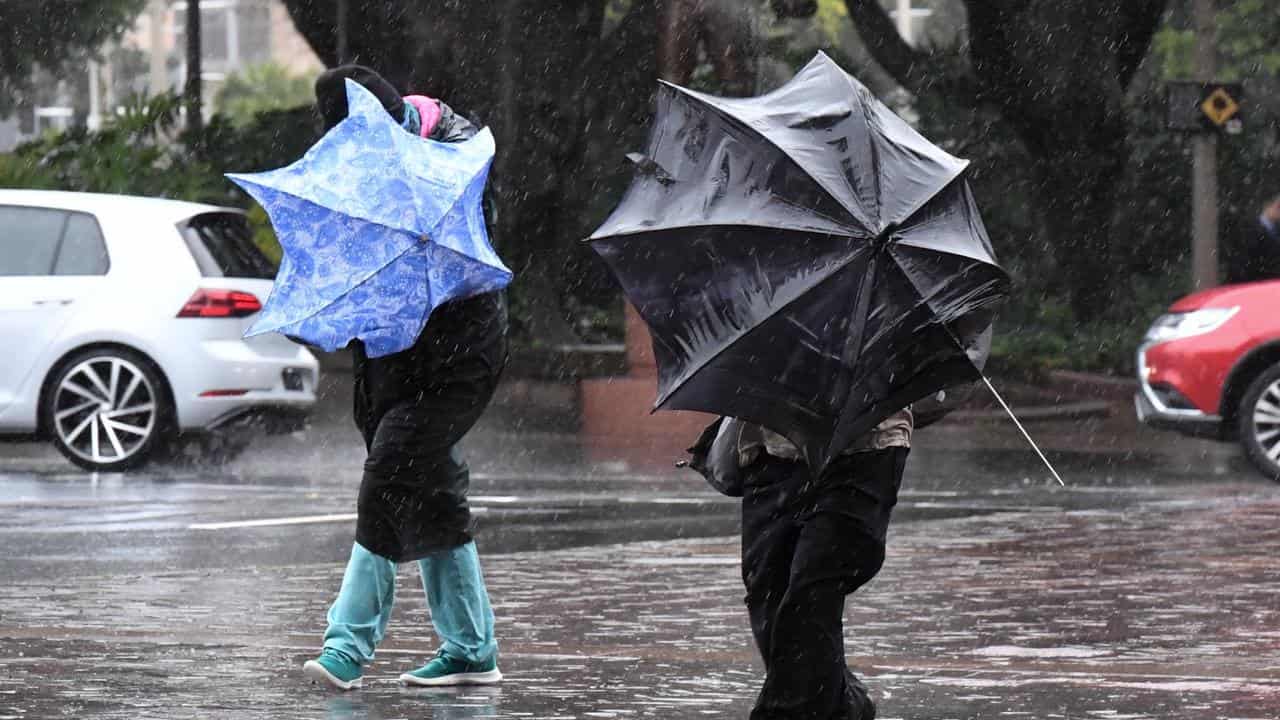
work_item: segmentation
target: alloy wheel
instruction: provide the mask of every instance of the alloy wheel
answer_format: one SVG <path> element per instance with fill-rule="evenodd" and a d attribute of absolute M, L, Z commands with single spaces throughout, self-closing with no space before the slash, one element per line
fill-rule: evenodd
<path fill-rule="evenodd" d="M 64 375 L 56 388 L 53 400 L 53 419 L 57 434 L 68 450 L 89 463 L 105 465 L 121 462 L 138 453 L 155 431 L 157 422 L 156 390 L 142 369 L 128 360 L 119 357 L 105 356 L 82 361 Z"/>
<path fill-rule="evenodd" d="M 1253 432 L 1259 448 L 1274 464 L 1280 465 L 1280 380 L 1276 380 L 1266 387 L 1259 396 L 1253 408 Z"/>

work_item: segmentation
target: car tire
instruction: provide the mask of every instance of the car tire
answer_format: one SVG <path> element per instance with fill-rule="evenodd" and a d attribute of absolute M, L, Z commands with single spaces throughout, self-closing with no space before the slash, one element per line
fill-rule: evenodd
<path fill-rule="evenodd" d="M 1274 481 L 1280 482 L 1280 363 L 1267 369 L 1250 384 L 1241 401 L 1238 412 L 1239 437 L 1249 459 L 1263 475 Z"/>
<path fill-rule="evenodd" d="M 136 468 L 146 463 L 164 440 L 174 414 L 164 378 L 149 360 L 137 353 L 118 348 L 96 348 L 77 353 L 58 365 L 52 373 L 41 402 L 41 425 L 59 451 L 74 464 L 91 471 L 114 472 Z"/>

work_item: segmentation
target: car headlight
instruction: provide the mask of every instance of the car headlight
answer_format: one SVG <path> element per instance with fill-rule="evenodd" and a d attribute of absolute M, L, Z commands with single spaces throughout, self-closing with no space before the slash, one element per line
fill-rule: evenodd
<path fill-rule="evenodd" d="M 1208 308 L 1187 312 L 1166 314 L 1157 319 L 1146 333 L 1144 343 L 1148 344 L 1186 338 L 1211 332 L 1219 328 L 1238 312 L 1239 306 L 1228 308 Z"/>

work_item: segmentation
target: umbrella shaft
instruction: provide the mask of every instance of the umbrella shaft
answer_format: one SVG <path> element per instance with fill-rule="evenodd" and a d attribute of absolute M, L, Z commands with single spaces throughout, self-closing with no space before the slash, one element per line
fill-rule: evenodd
<path fill-rule="evenodd" d="M 1051 473 L 1060 486 L 1065 486 L 1064 482 L 1059 474 L 1047 458 L 1015 415 L 1010 407 L 996 390 L 987 377 L 983 374 L 982 379 L 1002 407 L 1006 412 Z"/>
<path fill-rule="evenodd" d="M 844 400 L 852 384 L 854 365 L 861 353 L 862 344 L 870 311 L 870 305 L 880 251 L 878 246 L 872 253 L 859 287 L 850 321 L 857 324 L 848 337 L 841 356 L 841 368 L 838 374 L 834 397 Z"/>

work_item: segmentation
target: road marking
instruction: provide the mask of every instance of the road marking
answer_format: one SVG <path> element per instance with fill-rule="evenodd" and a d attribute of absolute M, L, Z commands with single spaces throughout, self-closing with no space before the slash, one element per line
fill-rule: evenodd
<path fill-rule="evenodd" d="M 240 528 L 262 527 L 307 524 L 345 522 L 356 520 L 357 515 L 353 513 L 337 514 L 273 518 L 213 523 L 200 523 L 188 525 L 189 530 L 216 530 Z"/>
<path fill-rule="evenodd" d="M 519 496 L 505 495 L 499 496 L 473 495 L 468 498 L 470 502 L 475 502 L 501 504 L 509 504 L 517 502 L 521 499 Z"/>
<path fill-rule="evenodd" d="M 348 522 L 357 520 L 357 514 L 353 513 L 287 517 L 281 518 L 269 518 L 211 523 L 199 523 L 188 525 L 188 530 L 216 530 L 312 524 Z M 472 513 L 486 513 L 489 509 L 485 507 L 470 507 Z"/>

